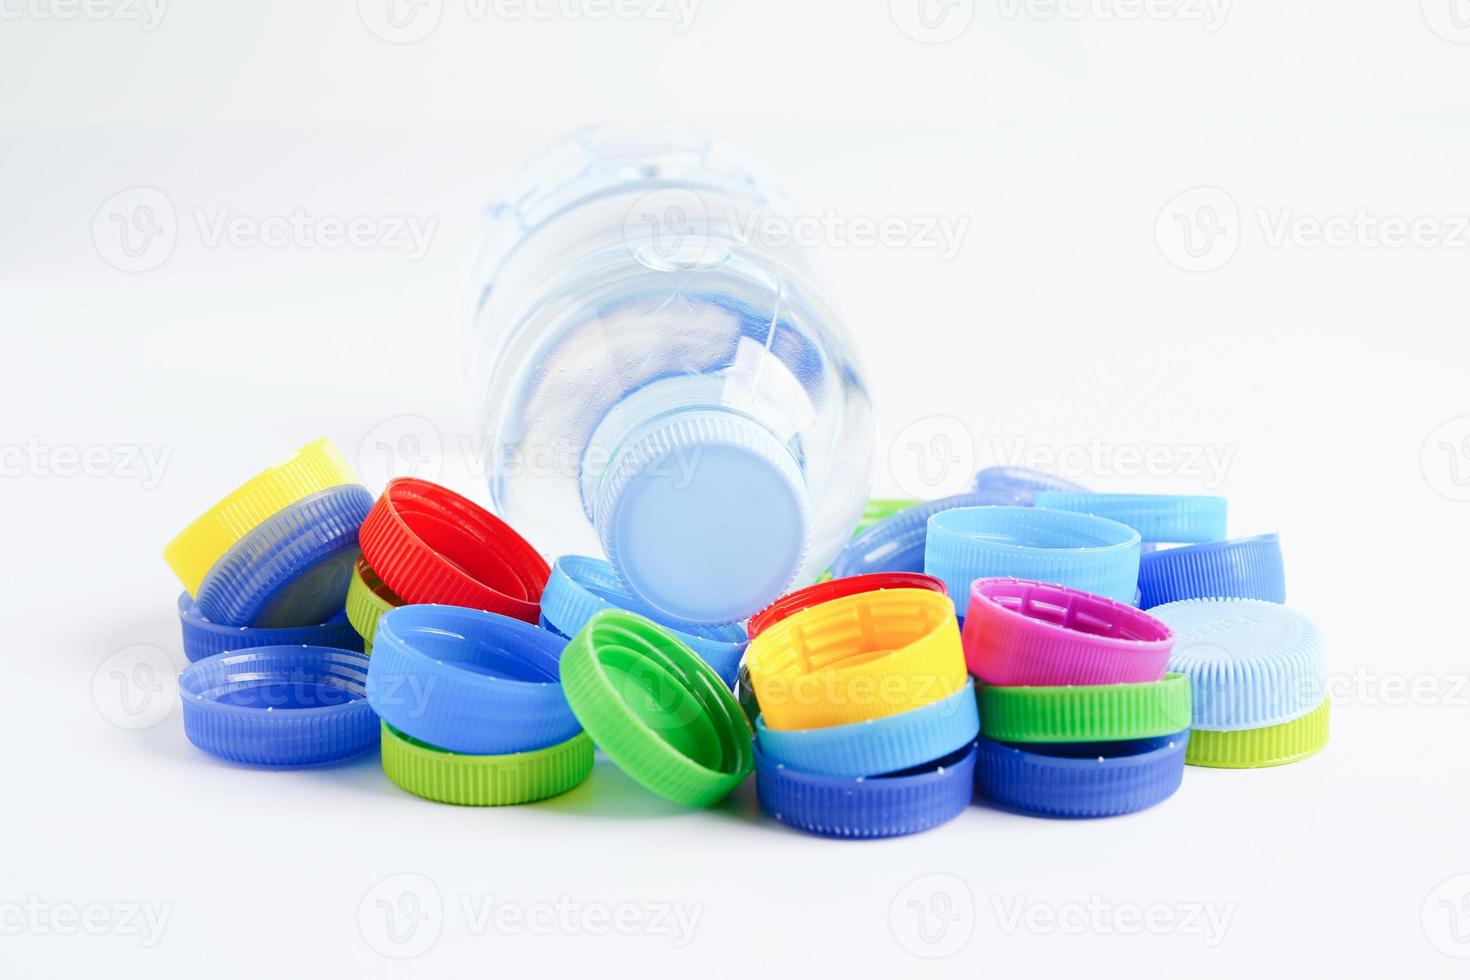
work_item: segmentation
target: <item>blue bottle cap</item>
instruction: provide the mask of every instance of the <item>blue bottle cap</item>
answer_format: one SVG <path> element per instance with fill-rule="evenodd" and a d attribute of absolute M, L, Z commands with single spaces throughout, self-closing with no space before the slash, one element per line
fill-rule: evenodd
<path fill-rule="evenodd" d="M 1042 491 L 1077 492 L 1088 492 L 1086 487 L 1071 480 L 1042 471 L 1025 467 L 995 466 L 981 469 L 972 480 L 971 491 L 1004 495 L 1006 499 L 993 502 L 1026 506 L 1032 505 L 1035 493 Z"/>
<path fill-rule="evenodd" d="M 810 517 L 806 486 L 790 450 L 757 421 L 723 411 L 685 412 L 664 418 L 633 434 L 620 446 L 598 488 L 592 517 L 609 560 L 629 589 L 669 622 L 720 624 L 741 621 L 787 591 L 802 566 L 809 543 Z"/>
<path fill-rule="evenodd" d="M 372 749 L 378 742 L 379 723 L 365 695 L 369 659 L 361 652 L 312 646 L 267 646 L 204 658 L 185 669 L 179 677 L 185 735 L 200 749 L 231 762 L 270 767 L 301 767 L 341 761 Z"/>
<path fill-rule="evenodd" d="M 759 746 L 771 762 L 816 775 L 851 777 L 871 776 L 905 770 L 969 746 L 979 733 L 979 718 L 973 680 L 953 695 L 905 712 L 850 724 L 815 729 L 779 730 L 769 729 L 758 715 L 754 723 Z"/>
<path fill-rule="evenodd" d="M 697 653 L 729 686 L 733 687 L 741 659 L 749 642 L 745 628 L 737 624 L 705 625 L 669 622 L 661 612 L 628 592 L 609 563 L 599 559 L 581 556 L 564 556 L 556 560 L 541 598 L 542 617 L 553 630 L 566 637 L 575 636 L 596 613 L 606 608 L 618 608 L 644 616 L 663 626 L 678 639 Z"/>
<path fill-rule="evenodd" d="M 1225 497 L 1197 495 L 1159 495 L 1044 491 L 1036 493 L 1034 503 L 1037 507 L 1086 513 L 1115 520 L 1136 529 L 1145 543 L 1189 543 L 1218 541 L 1226 536 L 1227 504 Z"/>
<path fill-rule="evenodd" d="M 445 605 L 408 605 L 390 610 L 379 619 L 368 680 L 368 698 L 377 714 L 397 730 L 442 749 L 463 754 L 503 754 L 535 750 L 565 741 L 581 730 L 561 689 L 558 658 L 568 642 L 534 625 L 489 612 Z"/>
<path fill-rule="evenodd" d="M 762 808 L 780 822 L 820 836 L 861 839 L 893 837 L 931 829 L 958 816 L 972 801 L 975 766 L 975 746 L 967 745 L 958 752 L 907 770 L 876 777 L 832 777 L 803 772 L 770 760 L 758 745 L 755 749 L 757 792 Z"/>
<path fill-rule="evenodd" d="M 945 510 L 928 520 L 924 571 L 944 581 L 961 617 L 969 600 L 971 583 L 978 578 L 1008 577 L 1063 585 L 1130 604 L 1136 596 L 1140 547 L 1139 532 L 1113 520 L 1074 512 L 1013 506 L 986 506 Z"/>
<path fill-rule="evenodd" d="M 1076 818 L 1110 817 L 1145 809 L 1171 796 L 1181 783 L 1190 731 L 1186 730 L 1168 736 L 1118 742 L 1068 743 L 1017 746 L 981 737 L 978 742 L 975 785 L 980 796 L 1002 806 L 1028 814 Z"/>
<path fill-rule="evenodd" d="M 875 523 L 854 537 L 831 562 L 830 569 L 834 579 L 877 572 L 923 572 L 927 522 L 932 515 L 949 509 L 1012 503 L 1008 493 L 988 490 L 961 494 L 915 504 Z"/>
<path fill-rule="evenodd" d="M 1286 600 L 1283 557 L 1277 533 L 1149 552 L 1141 557 L 1139 577 L 1141 607 L 1146 609 L 1183 599 L 1206 598 L 1251 598 L 1280 603 Z"/>
<path fill-rule="evenodd" d="M 362 638 L 340 610 L 328 620 L 317 625 L 286 628 L 261 628 L 222 626 L 206 619 L 185 591 L 178 599 L 178 612 L 181 623 L 183 651 L 190 661 L 198 661 L 217 654 L 267 646 L 321 646 L 361 652 L 363 648 Z"/>
<path fill-rule="evenodd" d="M 1255 599 L 1197 599 L 1172 602 L 1148 611 L 1175 631 L 1175 643 L 1167 669 L 1190 677 L 1193 703 L 1193 730 L 1226 731 L 1261 728 L 1293 720 L 1314 711 L 1325 697 L 1325 646 L 1320 632 L 1306 617 L 1281 604 Z"/>
<path fill-rule="evenodd" d="M 358 530 L 375 499 L 363 486 L 346 484 L 325 489 L 286 507 L 259 525 L 234 544 L 206 573 L 195 598 L 202 614 L 212 622 L 225 625 L 273 628 L 319 623 L 342 608 L 358 552 Z"/>

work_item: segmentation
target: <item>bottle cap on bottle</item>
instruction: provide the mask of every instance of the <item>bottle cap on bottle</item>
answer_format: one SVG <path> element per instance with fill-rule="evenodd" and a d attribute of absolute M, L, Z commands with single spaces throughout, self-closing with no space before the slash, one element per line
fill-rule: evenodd
<path fill-rule="evenodd" d="M 599 484 L 593 514 L 604 550 L 623 582 L 639 597 L 673 621 L 710 624 L 737 622 L 762 608 L 788 589 L 802 565 L 810 538 L 810 511 L 806 486 L 790 450 L 759 423 L 731 412 L 686 410 L 653 422 L 632 433 L 618 448 Z"/>

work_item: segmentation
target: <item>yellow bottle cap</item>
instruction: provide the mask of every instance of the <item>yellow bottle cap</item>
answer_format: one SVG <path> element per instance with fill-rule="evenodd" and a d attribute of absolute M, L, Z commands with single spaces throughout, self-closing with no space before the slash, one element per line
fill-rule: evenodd
<path fill-rule="evenodd" d="M 288 460 L 258 474 L 203 513 L 164 547 L 163 556 L 191 596 L 195 593 L 208 571 L 231 547 L 261 523 L 286 507 L 308 496 L 335 486 L 359 482 L 345 458 L 329 440 L 322 438 L 302 447 Z"/>
<path fill-rule="evenodd" d="M 768 627 L 753 640 L 747 652 L 747 663 L 766 727 L 778 730 L 818 728 L 849 724 L 900 713 L 950 696 L 965 686 L 967 675 L 953 603 L 943 594 L 926 589 L 887 589 L 843 597 L 806 609 Z"/>

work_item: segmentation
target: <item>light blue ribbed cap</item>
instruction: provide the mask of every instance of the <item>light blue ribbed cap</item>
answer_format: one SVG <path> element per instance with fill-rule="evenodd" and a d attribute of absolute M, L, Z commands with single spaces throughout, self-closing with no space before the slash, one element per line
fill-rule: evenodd
<path fill-rule="evenodd" d="M 1136 600 L 1141 538 L 1135 530 L 1112 520 L 1074 512 L 1011 506 L 991 506 L 948 509 L 929 517 L 925 551 L 925 572 L 944 581 L 959 615 L 964 617 L 972 582 L 978 578 L 1009 577 L 1063 585 L 1127 603 Z"/>
<path fill-rule="evenodd" d="M 1200 543 L 1216 541 L 1225 538 L 1227 523 L 1227 503 L 1225 497 L 1196 495 L 1131 494 L 1043 491 L 1035 494 L 1034 506 L 1086 513 L 1108 518 L 1133 527 L 1146 543 Z"/>
<path fill-rule="evenodd" d="M 1148 612 L 1175 630 L 1175 643 L 1167 670 L 1187 675 L 1191 680 L 1193 704 L 1193 729 L 1227 731 L 1262 728 L 1294 720 L 1320 707 L 1325 695 L 1325 649 L 1321 633 L 1305 616 L 1283 605 L 1256 599 L 1199 599 L 1174 602 L 1152 608 Z"/>

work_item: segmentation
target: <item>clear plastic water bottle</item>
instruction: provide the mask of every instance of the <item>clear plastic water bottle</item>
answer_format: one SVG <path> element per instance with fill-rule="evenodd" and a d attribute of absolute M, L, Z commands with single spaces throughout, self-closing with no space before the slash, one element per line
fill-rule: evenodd
<path fill-rule="evenodd" d="M 595 129 L 580 133 L 538 159 L 517 193 L 493 209 L 471 334 L 471 363 L 481 389 L 484 445 L 491 495 L 499 512 L 540 547 L 555 554 L 604 552 L 631 590 L 672 620 L 709 623 L 739 621 L 824 567 L 850 535 L 867 499 L 875 432 L 871 406 L 857 359 L 838 317 L 812 282 L 803 251 L 768 232 L 790 215 L 744 171 L 724 161 L 701 136 Z"/>

